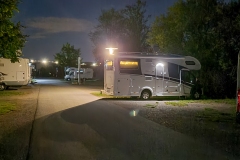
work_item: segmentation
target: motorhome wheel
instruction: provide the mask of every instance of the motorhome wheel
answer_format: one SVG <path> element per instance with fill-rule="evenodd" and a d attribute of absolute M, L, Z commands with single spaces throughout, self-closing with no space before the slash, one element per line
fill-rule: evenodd
<path fill-rule="evenodd" d="M 150 99 L 151 95 L 150 91 L 146 90 L 144 90 L 143 92 L 142 90 L 141 98 L 145 100 L 146 100 Z"/>
<path fill-rule="evenodd" d="M 5 85 L 3 84 L 4 83 L 0 84 L 0 91 L 3 91 L 5 89 Z"/>
<path fill-rule="evenodd" d="M 192 92 L 191 96 L 192 98 L 197 100 L 201 98 L 201 93 L 197 91 L 193 92 Z"/>

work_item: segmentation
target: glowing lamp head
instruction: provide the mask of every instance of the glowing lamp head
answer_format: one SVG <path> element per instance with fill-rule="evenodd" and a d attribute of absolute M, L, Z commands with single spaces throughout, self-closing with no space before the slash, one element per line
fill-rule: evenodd
<path fill-rule="evenodd" d="M 113 55 L 114 54 L 114 50 L 117 50 L 119 48 L 105 48 L 109 50 L 110 55 Z"/>
<path fill-rule="evenodd" d="M 45 59 L 41 61 L 43 62 L 42 63 L 46 64 L 47 62 L 47 60 Z"/>

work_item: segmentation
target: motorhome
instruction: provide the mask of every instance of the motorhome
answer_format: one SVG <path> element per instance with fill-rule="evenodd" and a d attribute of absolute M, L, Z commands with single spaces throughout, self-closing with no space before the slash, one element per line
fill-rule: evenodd
<path fill-rule="evenodd" d="M 64 78 L 66 80 L 78 80 L 78 69 L 73 67 L 70 67 L 72 68 L 68 68 L 66 71 L 66 74 Z M 91 68 L 80 68 L 80 78 L 83 79 L 92 79 L 93 77 L 93 69 Z"/>
<path fill-rule="evenodd" d="M 68 81 L 70 81 L 74 76 L 74 72 L 79 70 L 77 69 L 79 68 L 72 67 L 70 67 L 65 70 L 65 74 L 64 79 Z"/>
<path fill-rule="evenodd" d="M 10 59 L 2 58 L 0 58 L 0 71 L 1 77 L 0 90 L 3 90 L 9 88 L 7 87 L 16 86 L 23 86 L 28 84 L 31 80 L 31 75 L 29 63 L 29 59 L 21 58 L 19 58 L 19 62 L 12 63 Z"/>
<path fill-rule="evenodd" d="M 170 55 L 158 54 L 154 54 L 134 52 L 120 52 L 106 56 L 104 64 L 104 93 L 115 96 L 121 96 L 140 97 L 143 99 L 148 99 L 152 96 L 190 96 L 190 92 L 195 98 L 199 98 L 201 95 L 201 90 L 190 90 L 195 84 L 196 80 L 195 76 L 191 72 L 191 70 L 200 70 L 201 66 L 200 62 L 195 58 L 190 56 Z"/>

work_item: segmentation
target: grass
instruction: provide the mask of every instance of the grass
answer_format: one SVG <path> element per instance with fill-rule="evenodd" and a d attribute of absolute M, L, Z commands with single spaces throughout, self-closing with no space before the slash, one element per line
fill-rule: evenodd
<path fill-rule="evenodd" d="M 116 97 L 109 95 L 104 94 L 100 92 L 95 92 L 91 93 L 91 94 L 98 97 L 109 98 L 116 98 Z"/>
<path fill-rule="evenodd" d="M 22 95 L 27 94 L 25 93 L 20 91 L 14 90 L 3 90 L 5 91 L 0 91 L 0 97 L 5 96 L 9 96 Z"/>
<path fill-rule="evenodd" d="M 147 104 L 143 107 L 153 108 L 156 108 L 158 106 L 159 102 L 154 103 L 156 104 Z"/>
<path fill-rule="evenodd" d="M 208 99 L 204 100 L 195 100 L 190 103 L 207 103 L 208 104 L 219 103 L 232 105 L 236 105 L 236 99 Z"/>
<path fill-rule="evenodd" d="M 92 92 L 91 94 L 95 96 L 103 98 L 110 99 L 115 100 L 113 99 L 122 100 L 129 100 L 132 98 L 128 97 L 124 97 L 120 96 L 120 97 L 109 95 L 99 92 Z"/>
<path fill-rule="evenodd" d="M 2 115 L 8 113 L 8 112 L 16 110 L 16 104 L 11 102 L 3 101 L 1 101 L 0 104 L 0 115 Z"/>
<path fill-rule="evenodd" d="M 178 101 L 173 101 L 165 102 L 166 105 L 169 105 L 182 107 L 186 106 L 190 103 L 197 103 L 210 104 L 219 103 L 224 104 L 228 104 L 234 106 L 236 105 L 236 100 L 234 99 L 212 99 L 194 100 L 179 100 L 179 98 L 180 97 L 172 96 L 161 96 L 157 97 L 152 97 L 151 100 L 156 100 L 160 101 L 165 100 L 178 100 Z M 104 94 L 100 92 L 94 92 L 90 94 L 97 96 L 98 97 L 113 99 L 124 100 L 131 100 L 135 98 L 123 97 L 118 97 Z M 145 106 L 148 107 L 152 107 L 154 106 L 150 106 L 150 103 L 149 106 Z"/>
<path fill-rule="evenodd" d="M 212 108 L 205 108 L 204 110 L 197 113 L 196 117 L 202 119 L 207 120 L 205 121 L 216 122 L 220 122 L 233 121 L 235 118 L 235 113 L 224 113 Z"/>
<path fill-rule="evenodd" d="M 234 106 L 236 105 L 236 100 L 234 99 L 210 99 L 206 100 L 182 100 L 171 102 L 172 101 L 166 102 L 165 103 L 165 104 L 174 106 L 178 106 L 183 107 L 181 106 L 186 106 L 190 103 L 197 103 L 210 104 L 219 103 L 224 104 L 228 104 Z"/>
<path fill-rule="evenodd" d="M 166 105 L 177 106 L 182 107 L 187 106 L 189 102 L 186 100 L 187 101 L 183 100 L 181 101 L 179 101 L 175 102 L 177 101 L 172 102 L 174 101 L 165 102 Z"/>

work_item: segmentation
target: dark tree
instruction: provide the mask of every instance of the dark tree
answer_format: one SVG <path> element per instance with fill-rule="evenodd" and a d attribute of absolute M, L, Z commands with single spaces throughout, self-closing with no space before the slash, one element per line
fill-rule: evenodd
<path fill-rule="evenodd" d="M 13 62 L 14 62 L 18 61 L 18 57 L 22 56 L 21 48 L 22 49 L 23 48 L 26 41 L 27 36 L 22 34 L 20 30 L 24 27 L 19 23 L 15 24 L 14 23 L 10 21 L 14 14 L 14 11 L 18 11 L 17 6 L 19 2 L 19 0 L 0 0 L 0 57 L 9 58 Z"/>
<path fill-rule="evenodd" d="M 78 58 L 81 54 L 80 49 L 75 49 L 73 45 L 72 46 L 68 43 L 66 43 L 62 48 L 60 52 L 55 54 L 54 56 L 56 61 L 58 61 L 59 66 L 64 67 L 62 68 L 67 67 L 77 67 L 78 65 Z"/>

